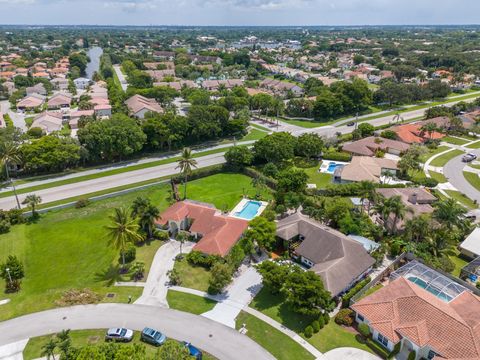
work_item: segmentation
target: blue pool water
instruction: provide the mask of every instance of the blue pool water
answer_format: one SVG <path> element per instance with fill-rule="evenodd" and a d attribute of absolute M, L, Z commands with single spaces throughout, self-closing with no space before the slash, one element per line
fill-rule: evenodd
<path fill-rule="evenodd" d="M 329 163 L 329 167 L 328 165 L 327 171 L 333 173 L 338 165 L 339 164 L 337 164 L 333 162 Z"/>
<path fill-rule="evenodd" d="M 452 301 L 452 297 L 431 287 L 429 287 L 427 283 L 423 280 L 417 277 L 413 276 L 409 277 L 408 276 L 408 280 L 412 282 L 431 293 L 440 299 L 446 302 Z"/>
<path fill-rule="evenodd" d="M 258 211 L 262 204 L 260 202 L 249 200 L 245 205 L 241 211 L 235 213 L 235 216 L 240 217 L 247 220 L 251 220 L 252 219 L 257 215 Z"/>

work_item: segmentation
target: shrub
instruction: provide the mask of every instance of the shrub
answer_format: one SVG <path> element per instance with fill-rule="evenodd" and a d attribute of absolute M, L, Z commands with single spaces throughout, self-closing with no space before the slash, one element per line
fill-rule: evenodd
<path fill-rule="evenodd" d="M 409 353 L 407 360 L 415 360 L 416 358 L 416 352 L 417 351 L 413 350 Z"/>
<path fill-rule="evenodd" d="M 269 221 L 274 221 L 275 219 L 275 215 L 276 215 L 274 211 L 269 209 L 266 209 L 262 214 L 262 216 L 266 218 Z"/>
<path fill-rule="evenodd" d="M 189 181 L 217 174 L 223 172 L 225 169 L 224 165 L 213 165 L 215 166 L 211 166 L 199 169 L 193 170 L 191 174 L 189 175 L 188 179 Z M 172 177 L 172 181 L 176 182 L 174 183 L 179 183 L 183 182 L 184 178 L 183 174 L 179 174 Z"/>
<path fill-rule="evenodd" d="M 311 326 L 313 330 L 314 333 L 318 333 L 320 329 L 320 326 L 318 321 L 316 320 L 312 322 Z"/>
<path fill-rule="evenodd" d="M 135 245 L 129 244 L 126 249 L 124 255 L 126 264 L 127 263 L 129 263 L 136 259 L 136 247 L 134 246 Z M 122 256 L 120 256 L 119 262 L 122 262 Z"/>
<path fill-rule="evenodd" d="M 371 281 L 370 277 L 368 277 L 358 283 L 345 294 L 342 298 L 342 307 L 348 307 L 350 303 L 351 298 L 355 295 L 362 289 Z"/>
<path fill-rule="evenodd" d="M 6 218 L 8 218 L 10 222 L 11 225 L 21 224 L 25 222 L 25 218 L 23 215 L 23 211 L 20 209 L 11 209 L 6 212 Z M 1 219 L 3 217 L 1 216 L 0 216 Z"/>
<path fill-rule="evenodd" d="M 164 230 L 162 230 L 156 229 L 153 234 L 153 237 L 158 240 L 163 241 L 168 241 L 169 239 L 169 235 L 168 231 Z"/>
<path fill-rule="evenodd" d="M 273 163 L 268 163 L 263 167 L 262 171 L 264 175 L 275 179 L 278 175 L 279 171 L 277 166 Z"/>
<path fill-rule="evenodd" d="M 98 294 L 87 288 L 83 289 L 84 290 L 72 289 L 64 292 L 61 298 L 55 302 L 56 305 L 61 306 L 83 305 L 90 304 L 98 303 L 102 298 L 102 296 Z"/>
<path fill-rule="evenodd" d="M 393 349 L 388 356 L 389 359 L 393 359 L 400 351 L 401 347 L 401 342 L 398 342 L 394 347 Z"/>
<path fill-rule="evenodd" d="M 169 276 L 170 284 L 173 285 L 181 285 L 182 281 L 179 273 L 177 269 L 173 268 L 175 269 L 169 270 L 167 273 L 168 278 Z"/>
<path fill-rule="evenodd" d="M 347 326 L 351 326 L 353 323 L 353 311 L 349 309 L 341 309 L 337 314 L 335 317 L 335 322 L 339 325 Z"/>
<path fill-rule="evenodd" d="M 324 322 L 326 326 L 329 322 L 330 320 L 330 317 L 328 313 L 324 313 L 323 316 Z"/>
<path fill-rule="evenodd" d="M 145 263 L 140 261 L 136 261 L 132 266 L 130 270 L 131 270 L 131 280 L 137 281 L 142 279 L 144 276 L 145 267 Z"/>
<path fill-rule="evenodd" d="M 322 156 L 323 159 L 327 160 L 340 161 L 347 162 L 351 160 L 351 153 L 332 151 L 326 151 Z"/>
<path fill-rule="evenodd" d="M 21 280 L 14 279 L 11 281 L 6 281 L 6 285 L 5 290 L 6 293 L 14 293 L 19 291 L 21 287 Z"/>
<path fill-rule="evenodd" d="M 476 286 L 479 290 L 480 289 L 480 281 L 476 283 Z"/>
<path fill-rule="evenodd" d="M 38 138 L 42 137 L 44 133 L 42 129 L 38 127 L 30 127 L 32 128 L 28 129 L 27 133 L 30 137 L 34 138 Z"/>
<path fill-rule="evenodd" d="M 0 234 L 8 233 L 10 230 L 11 224 L 9 220 L 5 219 L 1 220 L 0 221 Z"/>
<path fill-rule="evenodd" d="M 305 328 L 304 333 L 305 337 L 309 338 L 312 337 L 313 333 L 313 329 L 310 325 Z"/>
<path fill-rule="evenodd" d="M 281 204 L 280 204 L 276 206 L 275 211 L 279 214 L 284 214 L 286 210 L 286 209 L 285 205 Z"/>
<path fill-rule="evenodd" d="M 211 269 L 211 275 L 209 281 L 208 294 L 217 294 L 221 292 L 232 280 L 232 271 L 229 265 L 217 262 Z"/>
<path fill-rule="evenodd" d="M 325 322 L 324 317 L 325 316 L 321 315 L 318 320 L 319 326 L 320 330 L 321 329 L 325 326 Z"/>
<path fill-rule="evenodd" d="M 209 269 L 215 264 L 220 261 L 221 258 L 218 256 L 210 255 L 206 255 L 198 251 L 193 251 L 188 254 L 187 254 L 186 258 L 189 263 L 193 265 L 200 266 Z"/>
<path fill-rule="evenodd" d="M 80 209 L 78 208 L 83 208 L 89 205 L 90 204 L 90 200 L 87 198 L 80 198 L 75 204 L 75 208 Z"/>
<path fill-rule="evenodd" d="M 358 326 L 358 330 L 361 335 L 365 338 L 368 338 L 370 335 L 370 329 L 368 325 L 364 323 L 360 323 Z"/>
<path fill-rule="evenodd" d="M 259 178 L 269 187 L 273 189 L 276 189 L 277 185 L 277 181 L 274 179 L 262 173 L 251 167 L 247 167 L 243 168 L 243 173 L 248 176 L 254 178 Z"/>
<path fill-rule="evenodd" d="M 437 186 L 438 185 L 438 181 L 432 178 L 420 178 L 415 181 L 416 184 L 431 188 L 433 188 Z"/>

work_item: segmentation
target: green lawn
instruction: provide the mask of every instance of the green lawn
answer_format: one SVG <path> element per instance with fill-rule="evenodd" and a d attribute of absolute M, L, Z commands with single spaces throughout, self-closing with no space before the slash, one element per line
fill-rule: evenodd
<path fill-rule="evenodd" d="M 467 165 L 472 168 L 479 169 L 480 169 L 480 164 L 476 164 L 470 163 Z"/>
<path fill-rule="evenodd" d="M 480 178 L 478 174 L 476 173 L 464 171 L 463 174 L 466 180 L 476 189 L 480 191 Z"/>
<path fill-rule="evenodd" d="M 168 290 L 167 296 L 167 300 L 170 307 L 174 309 L 199 315 L 208 311 L 212 310 L 216 303 L 215 301 L 210 299 L 190 294 L 172 290 Z"/>
<path fill-rule="evenodd" d="M 273 295 L 264 287 L 253 300 L 250 306 L 263 313 L 290 329 L 298 333 L 303 336 L 304 328 L 310 324 L 314 319 L 308 316 L 304 316 L 294 313 L 284 302 L 284 297 L 281 295 Z M 323 353 L 334 348 L 341 347 L 356 347 L 371 352 L 367 345 L 363 344 L 357 340 L 354 333 L 334 323 L 333 319 L 318 333 L 313 335 L 308 341 Z"/>
<path fill-rule="evenodd" d="M 366 297 L 372 294 L 378 290 L 383 287 L 383 285 L 379 283 L 372 287 L 367 290 L 357 301 Z"/>
<path fill-rule="evenodd" d="M 420 161 L 424 163 L 431 157 L 437 154 L 447 150 L 450 149 L 448 146 L 442 145 L 443 146 L 439 146 L 435 149 L 431 149 L 425 148 L 429 150 L 428 151 L 420 157 Z"/>
<path fill-rule="evenodd" d="M 321 121 L 307 120 L 291 119 L 281 118 L 280 120 L 283 122 L 293 125 L 305 128 L 315 128 L 327 125 L 339 120 L 320 122 Z"/>
<path fill-rule="evenodd" d="M 104 338 L 106 329 L 97 329 L 93 330 L 76 330 L 70 332 L 70 337 L 72 342 L 72 346 L 77 347 L 88 345 L 99 345 L 105 343 Z M 42 347 L 53 335 L 48 335 L 32 338 L 28 342 L 23 352 L 23 356 L 25 360 L 31 360 L 41 357 Z M 135 331 L 133 340 L 129 344 L 142 344 L 146 349 L 146 355 L 150 357 L 154 356 L 159 348 L 152 345 L 145 343 L 140 340 L 140 332 Z M 208 360 L 215 360 L 215 358 L 207 353 L 203 353 L 203 359 Z"/>
<path fill-rule="evenodd" d="M 249 125 L 260 130 L 267 131 L 265 132 L 270 132 L 271 130 L 269 128 L 259 125 L 255 123 L 251 122 L 250 124 L 249 122 Z"/>
<path fill-rule="evenodd" d="M 465 195 L 458 191 L 450 190 L 445 190 L 445 191 L 449 196 L 457 201 L 464 206 L 469 209 L 474 209 L 478 208 L 478 204 L 476 204 L 470 199 Z"/>
<path fill-rule="evenodd" d="M 408 172 L 409 177 L 414 181 L 421 181 L 421 180 L 426 178 L 426 174 L 424 173 L 423 169 L 419 170 L 411 170 L 411 168 Z"/>
<path fill-rule="evenodd" d="M 432 166 L 439 167 L 443 167 L 448 162 L 452 159 L 463 154 L 464 154 L 464 151 L 454 149 L 432 160 L 433 161 L 429 164 Z"/>
<path fill-rule="evenodd" d="M 239 329 L 245 324 L 247 330 L 247 335 L 253 340 L 270 352 L 277 360 L 295 360 L 299 359 L 306 360 L 314 359 L 314 356 L 293 340 L 278 330 L 261 320 L 245 312 L 241 312 L 236 319 L 236 328 Z"/>
<path fill-rule="evenodd" d="M 477 141 L 467 146 L 467 148 L 477 149 L 480 148 L 480 141 Z"/>
<path fill-rule="evenodd" d="M 240 141 L 245 141 L 258 140 L 268 135 L 268 133 L 267 132 L 256 129 L 251 129 L 248 134 L 237 140 Z"/>
<path fill-rule="evenodd" d="M 193 266 L 189 264 L 185 257 L 179 261 L 175 261 L 174 267 L 179 273 L 181 281 L 181 286 L 198 290 L 207 292 L 208 288 L 208 283 L 210 276 L 209 271 L 202 267 L 198 266 Z"/>
<path fill-rule="evenodd" d="M 440 183 L 444 183 L 448 182 L 447 178 L 441 173 L 433 171 L 429 171 L 430 176 L 434 179 L 438 181 Z"/>
<path fill-rule="evenodd" d="M 294 161 L 294 166 L 301 169 L 305 171 L 309 178 L 308 183 L 316 184 L 318 188 L 324 188 L 332 182 L 332 174 L 321 173 L 318 171 L 321 163 L 316 160 L 308 161 L 301 158 L 296 158 Z"/>
<path fill-rule="evenodd" d="M 463 145 L 472 141 L 468 139 L 466 139 L 455 137 L 447 136 L 441 139 L 441 141 L 442 141 L 456 145 Z"/>
<path fill-rule="evenodd" d="M 89 288 L 101 294 L 112 293 L 118 294 L 111 301 L 115 302 L 126 301 L 128 294 L 138 298 L 142 290 L 138 288 L 123 288 L 111 286 L 116 280 L 125 280 L 118 275 L 118 251 L 108 246 L 104 228 L 114 207 L 129 206 L 137 196 L 149 197 L 162 211 L 169 206 L 169 186 L 164 184 L 150 187 L 142 190 L 92 203 L 88 207 L 80 209 L 71 208 L 45 213 L 36 223 L 13 226 L 9 233 L 0 235 L 0 263 L 9 255 L 14 254 L 24 263 L 26 276 L 22 283 L 22 289 L 19 293 L 1 297 L 9 297 L 12 302 L 1 306 L 0 321 L 24 314 L 55 307 L 55 300 L 59 299 L 64 291 L 73 288 Z M 189 198 L 200 201 L 211 202 L 220 207 L 226 204 L 230 209 L 241 199 L 243 185 L 247 191 L 253 192 L 249 177 L 239 174 L 219 174 L 190 182 L 189 188 Z M 156 241 L 137 249 L 137 259 L 145 261 L 148 269 L 160 242 Z M 193 278 L 187 277 L 186 286 Z M 0 288 L 4 287 L 4 281 L 0 281 Z"/>
<path fill-rule="evenodd" d="M 25 117 L 25 120 L 24 118 L 25 124 L 27 125 L 27 129 L 28 127 L 29 129 L 32 124 L 34 120 L 34 119 L 33 115 L 32 117 Z"/>
<path fill-rule="evenodd" d="M 452 275 L 459 277 L 460 275 L 461 269 L 466 266 L 469 262 L 460 256 L 459 252 L 457 252 L 457 255 L 449 257 L 451 261 L 455 264 L 455 268 L 452 272 Z"/>

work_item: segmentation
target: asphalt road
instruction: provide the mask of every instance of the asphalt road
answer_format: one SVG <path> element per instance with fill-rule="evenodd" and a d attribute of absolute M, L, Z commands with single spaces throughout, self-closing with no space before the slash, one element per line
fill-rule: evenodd
<path fill-rule="evenodd" d="M 444 174 L 452 185 L 458 190 L 466 195 L 467 197 L 480 203 L 480 192 L 475 188 L 467 181 L 463 175 L 463 170 L 466 165 L 467 164 L 461 161 L 463 155 L 459 155 L 461 156 L 456 157 L 451 160 L 444 166 L 443 170 Z M 474 153 L 478 156 L 480 156 L 480 149 L 476 150 L 472 149 L 468 151 Z"/>
<path fill-rule="evenodd" d="M 128 83 L 125 77 L 120 68 L 120 65 L 113 65 L 114 70 L 116 73 L 121 85 L 123 91 L 126 91 L 128 87 Z"/>
<path fill-rule="evenodd" d="M 187 341 L 211 354 L 221 360 L 243 360 L 247 359 L 264 360 L 274 360 L 275 358 L 263 348 L 248 337 L 232 329 L 204 317 L 169 309 L 144 305 L 110 304 L 101 304 L 97 305 L 85 305 L 49 310 L 20 317 L 0 323 L 0 346 L 22 340 L 26 338 L 40 336 L 55 333 L 65 329 L 79 330 L 84 329 L 98 329 L 114 327 L 126 327 L 140 332 L 146 326 L 154 328 L 164 333 L 167 337 L 182 341 Z"/>
<path fill-rule="evenodd" d="M 131 171 L 127 173 L 123 173 L 79 182 L 35 191 L 34 193 L 38 195 L 42 198 L 42 202 L 46 203 L 104 190 L 121 186 L 133 184 L 169 175 L 178 174 L 177 163 L 175 162 L 148 168 Z M 218 153 L 196 158 L 197 162 L 197 168 L 201 168 L 213 165 L 224 163 L 225 159 L 222 153 Z M 13 195 L 8 197 L 0 198 L 0 209 L 10 209 L 16 207 L 16 202 Z M 21 203 L 28 194 L 28 193 L 18 195 Z"/>

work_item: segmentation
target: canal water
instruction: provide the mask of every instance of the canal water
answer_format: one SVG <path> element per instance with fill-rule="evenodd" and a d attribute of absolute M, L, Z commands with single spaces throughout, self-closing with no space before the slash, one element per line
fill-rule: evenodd
<path fill-rule="evenodd" d="M 88 54 L 90 61 L 87 65 L 86 70 L 86 76 L 88 79 L 92 79 L 94 72 L 98 72 L 99 70 L 100 62 L 100 58 L 103 53 L 103 49 L 99 47 L 93 47 L 89 49 Z"/>

